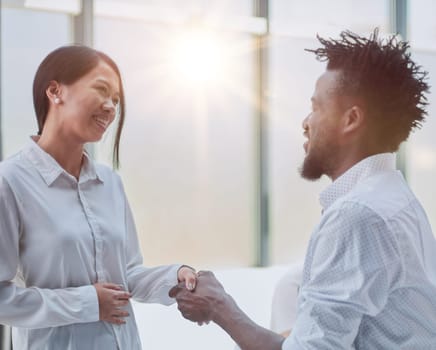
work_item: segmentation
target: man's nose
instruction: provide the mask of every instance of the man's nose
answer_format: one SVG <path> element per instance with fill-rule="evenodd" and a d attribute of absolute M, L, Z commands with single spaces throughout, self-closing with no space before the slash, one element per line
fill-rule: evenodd
<path fill-rule="evenodd" d="M 302 128 L 305 130 L 309 129 L 308 128 L 308 122 L 311 115 L 311 113 L 310 113 L 303 119 L 302 124 Z"/>

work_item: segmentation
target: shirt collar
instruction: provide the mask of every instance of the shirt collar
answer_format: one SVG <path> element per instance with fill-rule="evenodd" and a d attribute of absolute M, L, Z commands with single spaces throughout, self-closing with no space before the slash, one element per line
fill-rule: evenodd
<path fill-rule="evenodd" d="M 336 200 L 349 192 L 362 180 L 378 172 L 382 171 L 395 170 L 396 161 L 395 160 L 395 153 L 381 153 L 383 154 L 378 154 L 365 158 L 356 164 L 339 177 L 320 194 L 320 203 L 324 211 L 333 204 Z"/>
<path fill-rule="evenodd" d="M 72 175 L 66 172 L 52 156 L 46 152 L 37 144 L 38 136 L 32 136 L 23 151 L 24 154 L 27 158 L 34 166 L 40 174 L 49 187 L 61 174 L 65 174 L 72 179 Z M 83 162 L 78 182 L 83 183 L 90 180 L 98 180 L 103 183 L 102 177 L 94 162 L 85 150 L 83 154 Z"/>

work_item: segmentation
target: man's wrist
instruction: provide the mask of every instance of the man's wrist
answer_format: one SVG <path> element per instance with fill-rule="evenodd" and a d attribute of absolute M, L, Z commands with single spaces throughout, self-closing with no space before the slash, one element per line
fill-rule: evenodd
<path fill-rule="evenodd" d="M 231 296 L 227 293 L 223 293 L 220 298 L 216 301 L 212 311 L 211 318 L 215 323 L 225 329 L 226 323 L 229 319 L 228 316 L 232 315 L 239 309 Z"/>
<path fill-rule="evenodd" d="M 266 329 L 253 322 L 238 306 L 234 300 L 230 295 L 226 294 L 219 301 L 214 309 L 213 317 L 212 320 L 232 337 L 235 342 L 243 349 L 263 350 L 267 349 L 272 350 L 280 350 L 285 339 L 283 336 Z"/>

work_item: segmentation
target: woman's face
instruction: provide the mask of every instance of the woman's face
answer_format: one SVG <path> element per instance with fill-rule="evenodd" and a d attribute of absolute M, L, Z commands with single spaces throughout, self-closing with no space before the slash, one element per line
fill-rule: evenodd
<path fill-rule="evenodd" d="M 107 129 L 113 121 L 115 117 L 120 99 L 120 81 L 115 71 L 104 61 L 100 61 L 95 68 L 72 84 L 68 85 L 60 84 L 59 89 L 61 103 L 56 106 L 60 109 L 58 115 L 59 119 L 60 135 L 71 138 L 80 143 L 94 142 L 100 140 Z"/>

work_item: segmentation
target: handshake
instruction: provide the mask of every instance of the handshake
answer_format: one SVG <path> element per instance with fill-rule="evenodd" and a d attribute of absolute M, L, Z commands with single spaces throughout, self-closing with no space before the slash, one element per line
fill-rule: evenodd
<path fill-rule="evenodd" d="M 201 325 L 213 321 L 229 334 L 242 350 L 281 350 L 284 337 L 260 326 L 253 322 L 238 306 L 232 297 L 226 292 L 221 284 L 215 277 L 213 273 L 208 271 L 199 271 L 196 277 L 196 285 L 192 286 L 186 279 L 175 286 L 169 291 L 169 296 L 176 299 L 180 311 L 185 318 Z"/>
<path fill-rule="evenodd" d="M 222 319 L 220 315 L 225 314 L 225 311 L 232 299 L 225 291 L 222 285 L 216 278 L 212 272 L 208 271 L 199 271 L 197 274 L 196 282 L 193 288 L 187 288 L 186 283 L 182 282 L 172 288 L 169 292 L 169 296 L 176 299 L 180 311 L 185 318 L 201 325 L 213 321 L 221 326 Z"/>

